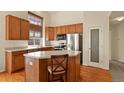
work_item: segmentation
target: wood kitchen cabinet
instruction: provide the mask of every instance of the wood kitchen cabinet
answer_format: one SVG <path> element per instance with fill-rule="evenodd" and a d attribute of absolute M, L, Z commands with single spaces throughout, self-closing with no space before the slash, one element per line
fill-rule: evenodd
<path fill-rule="evenodd" d="M 68 34 L 79 33 L 83 32 L 83 23 L 79 23 L 75 24 L 65 25 L 53 27 L 46 27 L 46 39 L 49 40 L 56 40 L 56 36 L 59 35 L 64 34 Z"/>
<path fill-rule="evenodd" d="M 68 32 L 69 34 L 76 33 L 76 25 L 74 24 L 66 26 L 68 27 Z"/>
<path fill-rule="evenodd" d="M 57 35 L 66 34 L 66 26 L 59 26 L 55 27 L 56 29 L 56 31 Z"/>
<path fill-rule="evenodd" d="M 27 53 L 27 51 L 17 51 L 15 52 L 6 52 L 6 70 L 9 74 L 10 73 L 14 72 L 18 70 L 24 69 L 24 60 L 25 62 L 23 54 Z"/>
<path fill-rule="evenodd" d="M 62 27 L 58 26 L 57 25 L 56 30 L 57 35 L 60 35 L 61 33 L 61 28 Z"/>
<path fill-rule="evenodd" d="M 78 23 L 80 24 L 76 24 L 76 32 L 79 33 L 83 32 L 83 23 Z"/>
<path fill-rule="evenodd" d="M 6 40 L 28 40 L 29 38 L 29 22 L 26 20 L 10 15 L 7 15 L 6 18 Z"/>
<path fill-rule="evenodd" d="M 21 39 L 24 40 L 28 40 L 29 38 L 29 21 L 22 19 L 21 20 Z"/>
<path fill-rule="evenodd" d="M 9 15 L 7 16 L 6 17 L 6 39 L 9 40 L 20 40 L 20 18 L 13 16 Z"/>
<path fill-rule="evenodd" d="M 66 34 L 66 26 L 62 26 L 60 27 L 61 33 L 62 34 Z"/>
<path fill-rule="evenodd" d="M 79 24 L 66 25 L 66 34 L 68 34 L 79 33 L 83 32 L 83 23 L 77 23 Z"/>
<path fill-rule="evenodd" d="M 19 70 L 24 68 L 24 56 L 22 55 L 26 52 L 16 52 L 18 53 L 14 53 L 13 56 L 13 66 L 14 70 Z"/>
<path fill-rule="evenodd" d="M 55 40 L 55 35 L 54 28 L 52 27 L 46 27 L 45 31 L 46 33 L 46 40 Z"/>

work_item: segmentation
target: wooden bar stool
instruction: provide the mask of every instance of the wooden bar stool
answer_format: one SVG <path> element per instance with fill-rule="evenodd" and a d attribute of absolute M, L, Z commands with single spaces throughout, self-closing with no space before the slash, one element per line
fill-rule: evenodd
<path fill-rule="evenodd" d="M 61 80 L 62 81 L 67 81 L 67 74 L 68 60 L 68 54 L 64 54 L 66 55 L 52 55 L 51 58 L 51 63 L 49 67 L 48 65 L 48 69 L 49 75 L 48 73 L 49 79 L 50 82 L 55 81 Z"/>

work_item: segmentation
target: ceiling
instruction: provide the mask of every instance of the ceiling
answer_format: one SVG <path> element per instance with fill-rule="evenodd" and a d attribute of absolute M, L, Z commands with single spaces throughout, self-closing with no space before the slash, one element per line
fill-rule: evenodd
<path fill-rule="evenodd" d="M 116 24 L 120 23 L 124 23 L 124 20 L 119 22 L 120 21 L 113 20 L 118 17 L 124 16 L 124 11 L 112 11 L 111 15 L 110 16 L 110 23 Z"/>

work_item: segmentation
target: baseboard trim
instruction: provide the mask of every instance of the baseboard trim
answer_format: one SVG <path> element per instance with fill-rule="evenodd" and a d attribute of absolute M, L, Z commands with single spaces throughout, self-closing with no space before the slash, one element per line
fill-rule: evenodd
<path fill-rule="evenodd" d="M 5 72 L 5 69 L 1 70 L 0 69 L 0 73 Z"/>
<path fill-rule="evenodd" d="M 110 61 L 116 61 L 124 64 L 124 62 L 117 60 L 113 59 Z"/>

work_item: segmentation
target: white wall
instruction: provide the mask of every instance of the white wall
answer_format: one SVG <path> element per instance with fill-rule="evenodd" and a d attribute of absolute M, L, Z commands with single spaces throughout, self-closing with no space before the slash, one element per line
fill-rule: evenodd
<path fill-rule="evenodd" d="M 120 24 L 111 25 L 111 56 L 112 60 L 117 60 L 123 62 L 124 62 L 124 23 L 118 23 Z"/>
<path fill-rule="evenodd" d="M 26 40 L 25 41 L 19 40 L 5 40 L 5 31 L 6 33 L 5 29 L 5 25 L 6 27 L 5 22 L 5 16 L 9 14 L 12 15 L 22 18 L 27 19 L 28 12 L 26 11 L 16 12 L 18 11 L 13 12 L 7 11 L 5 12 L 0 12 L 0 71 L 4 71 L 5 69 L 5 53 L 4 49 L 8 47 L 14 47 L 27 46 L 28 44 Z M 34 12 L 34 13 L 39 15 L 43 17 L 44 19 L 44 28 L 45 26 L 46 25 L 50 24 L 48 23 L 49 21 L 48 13 L 44 12 Z M 45 30 L 46 29 L 43 29 L 43 35 Z M 45 44 L 45 42 L 42 43 Z"/>
<path fill-rule="evenodd" d="M 109 17 L 108 12 L 103 12 L 97 11 L 99 12 L 84 12 L 84 18 L 83 16 L 84 20 L 84 25 L 83 40 L 83 63 L 84 65 L 88 65 L 89 64 L 88 60 L 89 62 L 89 55 L 88 57 L 89 53 L 89 47 L 88 49 L 89 44 L 88 43 L 89 39 L 88 35 L 88 31 L 90 27 L 101 27 L 101 28 L 103 31 L 103 58 L 102 62 L 99 67 L 105 69 L 109 69 Z"/>
<path fill-rule="evenodd" d="M 69 24 L 78 23 L 82 23 L 83 21 L 83 11 L 63 11 L 59 12 L 50 12 L 50 18 L 51 16 L 50 20 L 51 18 L 50 23 L 51 21 L 50 25 L 52 26 L 56 26 Z"/>
<path fill-rule="evenodd" d="M 111 57 L 112 54 L 111 53 L 111 30 L 109 25 L 109 60 L 113 59 Z"/>

